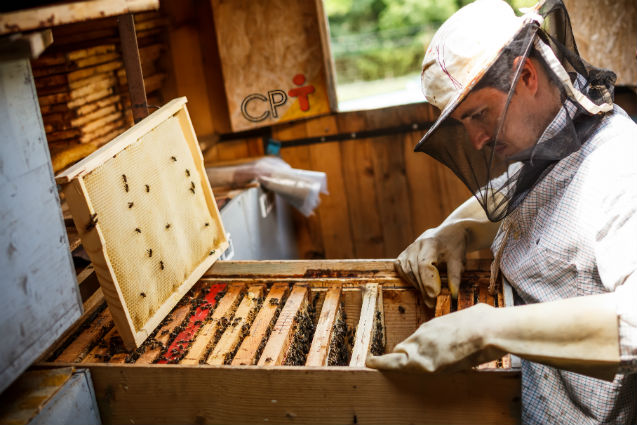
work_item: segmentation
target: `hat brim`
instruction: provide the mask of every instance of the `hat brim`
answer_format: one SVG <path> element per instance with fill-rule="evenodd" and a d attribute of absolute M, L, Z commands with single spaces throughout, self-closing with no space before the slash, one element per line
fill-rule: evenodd
<path fill-rule="evenodd" d="M 503 45 L 493 57 L 480 67 L 480 69 L 463 90 L 460 91 L 448 104 L 442 111 L 439 117 L 415 146 L 414 151 L 426 152 L 423 148 L 427 141 L 446 119 L 454 112 L 457 107 L 468 95 L 471 90 L 479 83 L 486 73 L 493 65 L 501 55 L 504 49 L 517 35 L 526 25 L 522 25 L 511 39 L 504 45 Z"/>
<path fill-rule="evenodd" d="M 415 152 L 419 151 L 424 152 L 423 147 L 427 141 L 440 126 L 455 110 L 460 103 L 467 97 L 469 93 L 477 84 L 479 82 L 501 52 L 500 50 L 493 60 L 476 75 L 467 86 L 454 97 L 442 111 L 438 118 L 416 145 L 414 149 Z"/>

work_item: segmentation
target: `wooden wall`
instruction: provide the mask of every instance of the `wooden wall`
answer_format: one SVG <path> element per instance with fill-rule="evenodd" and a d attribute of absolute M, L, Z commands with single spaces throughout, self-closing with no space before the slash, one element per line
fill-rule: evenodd
<path fill-rule="evenodd" d="M 394 258 L 425 229 L 436 226 L 456 207 L 470 196 L 468 189 L 447 169 L 423 153 L 414 153 L 413 148 L 425 131 L 419 130 L 370 138 L 351 138 L 341 141 L 291 147 L 286 147 L 285 141 L 301 138 L 355 133 L 367 130 L 395 127 L 400 125 L 434 121 L 436 111 L 430 105 L 423 103 L 375 110 L 335 114 L 273 128 L 273 138 L 283 142 L 281 157 L 294 167 L 325 172 L 328 177 L 329 195 L 321 197 L 321 204 L 314 216 L 307 218 L 295 214 L 300 254 L 304 258 Z M 453 137 L 454 128 L 444 128 L 440 137 Z"/>
<path fill-rule="evenodd" d="M 346 137 L 338 141 L 291 147 L 285 143 L 303 138 L 356 133 L 367 130 L 434 121 L 438 110 L 424 103 L 368 111 L 339 113 L 294 122 L 275 125 L 252 137 L 220 142 L 219 139 L 231 135 L 222 77 L 209 0 L 182 1 L 168 0 L 161 3 L 164 15 L 168 18 L 170 51 L 167 57 L 167 79 L 163 89 L 164 97 L 188 96 L 188 108 L 207 164 L 264 155 L 263 138 L 271 137 L 282 142 L 281 157 L 294 167 L 327 172 L 329 195 L 321 195 L 321 204 L 314 216 L 307 218 L 295 213 L 300 258 L 394 258 L 424 230 L 437 225 L 457 206 L 469 197 L 469 192 L 451 172 L 424 154 L 413 152 L 413 148 L 425 131 L 418 130 L 371 138 Z M 453 128 L 446 128 L 440 137 L 452 137 Z"/>

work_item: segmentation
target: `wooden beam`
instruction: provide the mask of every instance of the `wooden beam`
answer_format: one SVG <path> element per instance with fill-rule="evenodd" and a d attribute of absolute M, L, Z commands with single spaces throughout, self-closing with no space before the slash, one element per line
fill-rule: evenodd
<path fill-rule="evenodd" d="M 474 289 L 472 285 L 462 284 L 459 289 L 458 298 L 457 310 L 461 310 L 470 307 L 474 305 Z"/>
<path fill-rule="evenodd" d="M 100 312 L 85 330 L 67 347 L 62 352 L 55 360 L 57 362 L 79 362 L 88 354 L 90 350 L 106 332 L 113 327 L 113 323 L 110 311 L 107 307 L 101 312 Z"/>
<path fill-rule="evenodd" d="M 257 360 L 256 356 L 262 343 L 273 323 L 272 323 L 277 309 L 281 308 L 289 290 L 289 284 L 280 282 L 273 284 L 257 316 L 254 321 L 249 333 L 242 342 L 232 362 L 232 365 L 251 365 L 255 364 Z"/>
<path fill-rule="evenodd" d="M 435 308 L 435 317 L 439 317 L 443 315 L 449 314 L 451 309 L 451 295 L 448 290 L 448 289 L 444 288 L 438 296 Z"/>
<path fill-rule="evenodd" d="M 377 312 L 377 302 L 379 290 L 379 286 L 375 283 L 369 283 L 365 285 L 359 322 L 356 331 L 355 341 L 350 362 L 350 367 L 364 367 L 366 359 L 371 347 L 373 336 L 376 312 Z"/>
<path fill-rule="evenodd" d="M 232 357 L 244 337 L 249 331 L 252 322 L 259 306 L 259 300 L 263 295 L 265 284 L 251 285 L 235 313 L 232 321 L 214 348 L 212 352 L 205 362 L 210 365 L 222 365 L 227 363 Z"/>
<path fill-rule="evenodd" d="M 309 291 L 309 287 L 297 284 L 293 288 L 291 293 L 275 325 L 268 341 L 257 364 L 260 366 L 268 366 L 281 365 L 293 338 L 293 333 L 296 315 L 308 303 Z"/>
<path fill-rule="evenodd" d="M 335 285 L 327 291 L 322 307 L 310 349 L 306 361 L 306 366 L 326 366 L 327 362 L 331 340 L 332 332 L 338 311 L 340 307 L 340 302 L 342 290 L 342 285 Z"/>
<path fill-rule="evenodd" d="M 133 115 L 135 124 L 149 115 L 145 88 L 135 29 L 134 19 L 132 13 L 118 17 L 119 32 L 121 41 L 122 55 L 126 71 L 126 75 Z"/>
<path fill-rule="evenodd" d="M 159 9 L 159 0 L 87 0 L 83 1 L 71 2 L 5 13 L 0 14 L 0 35 L 67 24 L 135 12 Z"/>
<path fill-rule="evenodd" d="M 310 368 L 294 367 L 279 367 L 257 368 L 252 366 L 214 367 L 204 365 L 171 367 L 116 365 L 90 365 L 91 375 L 100 412 L 108 412 L 108 423 L 151 423 L 262 424 L 266 423 L 327 424 L 365 423 L 374 424 L 416 424 L 420 423 L 459 424 L 517 424 L 520 420 L 520 372 L 475 372 L 432 374 L 380 372 L 376 370 L 341 367 Z"/>
<path fill-rule="evenodd" d="M 202 326 L 196 338 L 185 357 L 181 361 L 182 364 L 198 364 L 203 358 L 211 342 L 215 336 L 222 323 L 227 323 L 233 315 L 243 293 L 245 288 L 245 284 L 231 284 L 226 293 L 219 301 L 210 320 Z"/>

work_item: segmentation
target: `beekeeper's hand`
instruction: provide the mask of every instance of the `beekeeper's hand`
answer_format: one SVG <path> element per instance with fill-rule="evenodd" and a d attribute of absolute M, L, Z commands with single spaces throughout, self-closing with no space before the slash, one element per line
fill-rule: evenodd
<path fill-rule="evenodd" d="M 506 353 L 512 353 L 529 360 L 584 374 L 598 378 L 612 380 L 619 365 L 619 348 L 618 323 L 614 293 L 610 293 L 507 308 L 494 308 L 482 303 L 467 309 L 433 319 L 423 324 L 410 336 L 395 347 L 392 353 L 380 356 L 369 356 L 366 363 L 368 367 L 389 370 L 411 370 L 429 372 L 462 370 L 495 359 Z"/>
<path fill-rule="evenodd" d="M 396 262 L 396 269 L 401 276 L 419 289 L 423 296 L 427 306 L 434 307 L 436 296 L 440 293 L 441 285 L 437 264 L 446 263 L 449 288 L 453 297 L 456 298 L 464 265 L 466 252 L 482 249 L 490 246 L 500 224 L 489 221 L 483 209 L 476 198 L 472 197 L 451 213 L 440 226 L 426 231 L 420 236 L 399 255 Z"/>

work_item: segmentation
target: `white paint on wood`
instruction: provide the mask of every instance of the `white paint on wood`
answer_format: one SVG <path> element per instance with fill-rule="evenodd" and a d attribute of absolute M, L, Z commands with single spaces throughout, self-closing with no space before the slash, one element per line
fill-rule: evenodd
<path fill-rule="evenodd" d="M 51 164 L 30 66 L 28 58 L 0 63 L 0 161 L 0 261 L 2 298 L 0 296 L 0 335 L 11 343 L 0 345 L 0 392 L 4 389 L 21 373 L 81 315 L 82 307 Z"/>

